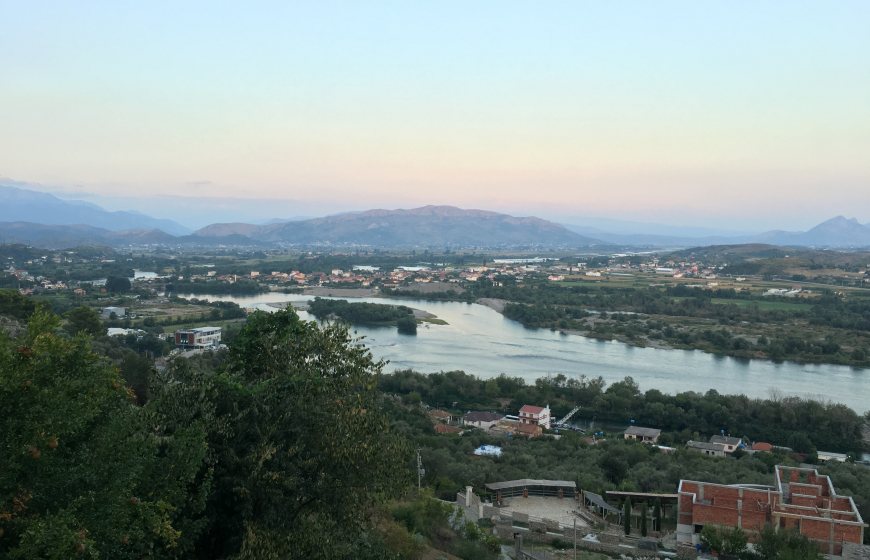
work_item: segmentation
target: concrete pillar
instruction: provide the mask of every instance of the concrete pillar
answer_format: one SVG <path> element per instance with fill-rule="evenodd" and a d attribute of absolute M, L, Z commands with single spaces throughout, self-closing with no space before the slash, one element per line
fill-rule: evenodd
<path fill-rule="evenodd" d="M 469 508 L 472 504 L 472 491 L 473 487 L 471 486 L 466 486 L 465 489 L 465 506 Z"/>

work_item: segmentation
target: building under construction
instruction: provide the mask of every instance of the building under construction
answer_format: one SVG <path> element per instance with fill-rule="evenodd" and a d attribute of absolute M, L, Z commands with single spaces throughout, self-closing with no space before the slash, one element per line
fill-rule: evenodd
<path fill-rule="evenodd" d="M 829 477 L 809 468 L 797 468 L 778 465 L 775 469 L 775 486 L 749 485 L 727 485 L 685 480 L 681 480 L 678 491 L 679 497 L 677 535 L 678 542 L 693 545 L 699 543 L 699 534 L 704 526 L 739 527 L 751 535 L 757 533 L 768 525 L 778 530 L 793 529 L 815 542 L 822 552 L 831 555 L 841 555 L 845 543 L 862 544 L 866 526 L 851 496 L 838 495 Z"/>

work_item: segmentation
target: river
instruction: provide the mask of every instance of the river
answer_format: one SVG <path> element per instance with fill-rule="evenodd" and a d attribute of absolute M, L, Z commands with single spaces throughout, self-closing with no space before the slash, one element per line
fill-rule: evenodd
<path fill-rule="evenodd" d="M 778 363 L 762 360 L 743 360 L 709 354 L 700 351 L 640 348 L 613 341 L 603 341 L 541 329 L 529 329 L 489 308 L 478 304 L 399 299 L 359 298 L 352 301 L 400 304 L 427 311 L 446 321 L 447 325 L 421 325 L 416 336 L 400 335 L 395 328 L 352 327 L 376 359 L 390 360 L 384 371 L 409 368 L 422 372 L 460 370 L 485 378 L 504 374 L 521 377 L 530 382 L 548 375 L 603 377 L 609 384 L 631 375 L 643 390 L 654 388 L 670 394 L 689 390 L 701 392 L 714 389 L 724 394 L 744 394 L 751 397 L 798 396 L 846 404 L 861 414 L 870 407 L 870 370 L 831 365 L 811 365 L 788 362 Z M 308 301 L 313 297 L 297 294 L 268 293 L 245 297 L 189 295 L 200 299 L 232 301 L 244 307 L 267 303 Z M 299 315 L 306 320 L 315 318 L 300 310 Z"/>

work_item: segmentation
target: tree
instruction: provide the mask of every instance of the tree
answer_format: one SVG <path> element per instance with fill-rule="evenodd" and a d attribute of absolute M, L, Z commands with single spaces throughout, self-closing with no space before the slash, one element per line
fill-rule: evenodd
<path fill-rule="evenodd" d="M 641 502 L 641 536 L 646 537 L 648 532 L 647 527 L 648 508 L 646 502 Z"/>
<path fill-rule="evenodd" d="M 17 290 L 9 289 L 0 289 L 0 315 L 5 315 L 10 316 L 18 320 L 26 320 L 32 315 L 36 308 L 36 304 L 31 299 L 21 295 Z"/>
<path fill-rule="evenodd" d="M 322 558 L 353 557 L 369 529 L 371 507 L 400 491 L 410 479 L 410 449 L 390 429 L 376 386 L 382 363 L 374 361 L 367 349 L 351 340 L 346 327 L 301 321 L 291 308 L 274 314 L 256 313 L 251 316 L 231 348 L 226 370 L 214 378 L 216 418 L 232 428 L 225 433 L 215 434 L 212 443 L 215 453 L 215 486 L 209 498 L 208 511 L 211 524 L 200 551 L 202 557 L 276 558 L 295 557 Z"/>
<path fill-rule="evenodd" d="M 125 293 L 131 291 L 131 283 L 129 279 L 125 277 L 109 276 L 106 281 L 106 289 L 111 293 Z"/>
<path fill-rule="evenodd" d="M 625 535 L 630 535 L 631 529 L 631 525 L 632 505 L 630 500 L 631 499 L 627 497 L 624 503 L 623 508 L 623 526 Z"/>
<path fill-rule="evenodd" d="M 131 405 L 131 397 L 114 367 L 91 350 L 90 342 L 84 337 L 68 338 L 55 334 L 61 319 L 43 310 L 32 315 L 26 334 L 13 341 L 0 333 L 0 475 L 0 557 L 13 559 L 60 558 L 146 558 L 171 557 L 180 537 L 172 513 L 179 504 L 173 498 L 152 486 L 153 477 L 164 477 L 164 490 L 187 480 L 184 465 L 193 458 L 173 455 L 166 458 L 161 468 L 155 468 L 158 441 L 150 435 L 140 409 Z"/>
<path fill-rule="evenodd" d="M 406 334 L 417 335 L 417 324 L 415 319 L 411 316 L 401 318 L 396 321 L 398 332 L 402 334 Z"/>
<path fill-rule="evenodd" d="M 702 530 L 700 537 L 701 541 L 707 548 L 720 554 L 722 557 L 731 558 L 743 557 L 746 553 L 747 545 L 747 538 L 745 533 L 739 527 L 727 528 L 710 525 L 706 525 Z M 768 558 L 776 558 L 776 556 L 772 556 Z"/>
<path fill-rule="evenodd" d="M 66 323 L 65 328 L 70 334 L 75 335 L 81 333 L 93 336 L 100 336 L 106 332 L 96 311 L 89 307 L 85 306 L 79 306 L 68 311 L 65 315 Z"/>
<path fill-rule="evenodd" d="M 823 558 L 817 546 L 806 537 L 793 530 L 785 530 L 777 531 L 770 527 L 766 527 L 761 533 L 761 537 L 755 547 L 755 557 L 760 560 L 773 559 L 798 560 L 819 560 Z"/>

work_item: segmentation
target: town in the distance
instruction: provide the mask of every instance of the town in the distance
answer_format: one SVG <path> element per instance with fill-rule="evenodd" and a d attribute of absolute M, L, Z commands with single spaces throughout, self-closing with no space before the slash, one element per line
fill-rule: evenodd
<path fill-rule="evenodd" d="M 402 558 L 702 558 L 867 558 L 870 508 L 870 247 L 854 220 L 834 219 L 807 233 L 769 233 L 726 242 L 604 234 L 595 240 L 554 222 L 446 207 L 366 212 L 261 225 L 217 224 L 192 233 L 126 228 L 127 219 L 88 205 L 89 225 L 72 210 L 46 224 L 20 220 L 0 223 L 0 368 L 0 404 L 6 413 L 0 486 L 12 496 L 0 496 L 0 552 L 45 554 L 60 547 L 134 554 L 148 546 L 184 557 L 229 557 L 242 549 L 262 558 L 275 538 L 310 551 L 330 523 L 349 523 L 368 544 L 336 541 L 328 554 L 355 554 L 366 547 Z M 46 215 L 69 202 L 36 193 L 26 201 L 31 216 Z M 53 488 L 71 505 L 90 484 L 96 501 L 56 510 L 46 494 Z M 37 535 L 39 523 L 55 523 L 57 536 Z M 119 487 L 99 478 L 109 463 Z M 120 512 L 113 521 L 96 521 L 113 508 Z"/>

